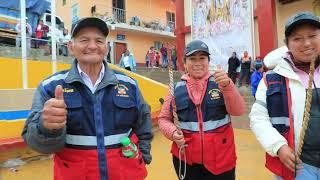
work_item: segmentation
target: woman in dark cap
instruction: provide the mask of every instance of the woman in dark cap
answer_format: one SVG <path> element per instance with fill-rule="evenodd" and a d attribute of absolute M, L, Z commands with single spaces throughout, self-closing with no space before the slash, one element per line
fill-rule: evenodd
<path fill-rule="evenodd" d="M 185 180 L 235 180 L 235 175 L 236 157 L 233 130 L 231 124 L 231 119 L 229 115 L 238 116 L 244 113 L 245 109 L 245 103 L 232 81 L 222 69 L 218 68 L 212 76 L 208 71 L 209 59 L 209 50 L 207 45 L 203 41 L 196 40 L 189 43 L 186 48 L 184 61 L 186 69 L 188 73 L 182 76 L 180 81 L 175 85 L 174 91 L 174 95 L 170 94 L 164 103 L 158 121 L 160 130 L 167 138 L 173 142 L 171 151 L 173 155 L 173 162 L 177 175 L 184 171 L 184 166 L 187 162 Z M 173 122 L 173 111 L 177 113 L 179 122 L 178 128 Z M 179 163 L 181 166 L 181 160 L 183 165 L 179 173 Z"/>
<path fill-rule="evenodd" d="M 293 179 L 300 180 L 317 180 L 320 176 L 320 105 L 320 74 L 319 65 L 320 35 L 320 23 L 318 17 L 309 12 L 301 12 L 289 18 L 285 26 L 285 41 L 288 51 L 284 56 L 280 58 L 278 65 L 271 71 L 267 72 L 263 82 L 261 81 L 256 93 L 256 101 L 253 106 L 250 115 L 251 123 L 251 127 L 257 138 L 266 151 L 266 167 L 280 179 L 289 180 Z M 269 59 L 265 58 L 266 64 L 268 64 Z M 308 125 L 303 123 L 308 121 Z"/>

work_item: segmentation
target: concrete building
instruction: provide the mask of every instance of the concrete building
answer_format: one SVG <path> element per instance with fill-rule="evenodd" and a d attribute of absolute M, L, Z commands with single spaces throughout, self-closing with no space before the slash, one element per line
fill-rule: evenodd
<path fill-rule="evenodd" d="M 174 33 L 176 8 L 174 0 L 163 0 L 159 1 L 147 0 L 142 0 L 136 1 L 130 0 L 56 0 L 56 14 L 62 17 L 66 28 L 70 31 L 72 24 L 82 17 L 95 16 L 104 19 L 109 26 L 111 32 L 107 38 L 111 46 L 111 58 L 112 62 L 118 64 L 122 53 L 126 48 L 133 53 L 139 66 L 145 64 L 145 55 L 148 49 L 152 46 L 159 48 L 163 42 L 164 43 L 175 44 L 175 37 Z"/>
<path fill-rule="evenodd" d="M 310 11 L 314 13 L 319 16 L 320 14 L 320 0 L 249 0 L 253 2 L 254 26 L 254 30 L 255 54 L 263 57 L 272 50 L 284 45 L 284 27 L 287 20 L 290 16 L 298 12 L 305 11 Z M 183 63 L 182 59 L 183 55 L 183 50 L 187 42 L 191 41 L 191 30 L 192 14 L 191 9 L 192 0 L 176 0 L 176 38 L 178 53 L 178 65 L 183 68 Z M 246 1 L 248 0 L 241 0 Z"/>

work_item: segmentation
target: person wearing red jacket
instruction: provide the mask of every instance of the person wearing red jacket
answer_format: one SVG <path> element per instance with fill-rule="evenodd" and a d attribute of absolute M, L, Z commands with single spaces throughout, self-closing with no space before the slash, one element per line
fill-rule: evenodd
<path fill-rule="evenodd" d="M 187 73 L 181 77 L 181 81 L 177 82 L 174 88 L 174 96 L 169 94 L 164 103 L 158 118 L 159 127 L 164 136 L 173 142 L 171 152 L 173 155 L 173 164 L 178 176 L 179 173 L 179 161 L 183 161 L 182 173 L 186 162 L 186 180 L 210 179 L 211 180 L 234 180 L 235 176 L 236 156 L 234 138 L 230 115 L 238 116 L 245 112 L 245 104 L 244 100 L 237 90 L 233 82 L 222 69 L 218 68 L 213 75 L 209 73 L 208 69 L 209 63 L 209 50 L 207 45 L 203 41 L 196 40 L 191 42 L 186 46 L 184 61 Z M 179 120 L 179 129 L 173 122 L 173 110 L 176 110 Z M 180 157 L 185 156 L 186 160 L 183 158 L 179 159 L 179 150 L 184 149 L 184 154 Z"/>

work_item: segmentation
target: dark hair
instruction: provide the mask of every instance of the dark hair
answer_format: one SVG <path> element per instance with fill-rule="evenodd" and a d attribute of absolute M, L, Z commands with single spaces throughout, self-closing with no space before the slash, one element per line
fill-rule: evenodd
<path fill-rule="evenodd" d="M 184 56 L 183 60 L 184 62 L 185 64 L 186 62 L 186 58 L 190 56 Z M 208 59 L 209 63 L 210 61 L 210 55 L 207 55 Z"/>
<path fill-rule="evenodd" d="M 255 67 L 256 70 L 258 70 L 264 66 L 260 64 L 256 64 Z"/>

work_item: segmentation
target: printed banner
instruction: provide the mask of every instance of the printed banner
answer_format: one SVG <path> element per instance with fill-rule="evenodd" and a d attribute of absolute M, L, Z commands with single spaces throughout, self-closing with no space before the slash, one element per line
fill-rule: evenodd
<path fill-rule="evenodd" d="M 253 58 L 253 43 L 252 39 L 253 35 L 252 8 L 252 0 L 192 0 L 192 40 L 198 39 L 203 41 L 210 47 L 210 66 L 221 64 L 226 71 L 229 57 L 232 55 L 232 52 L 236 52 L 239 59 L 243 54 L 244 51 L 248 51 L 249 55 Z"/>

